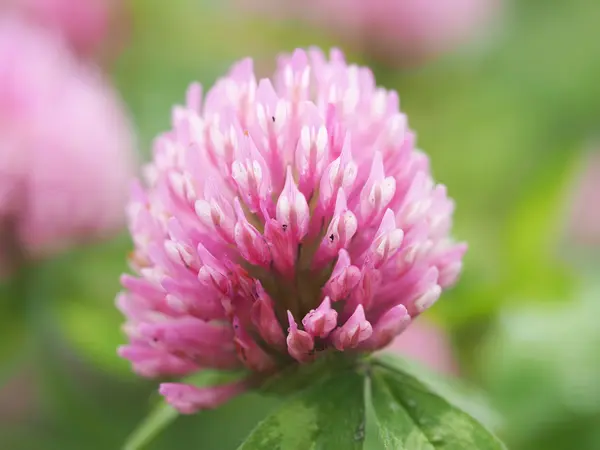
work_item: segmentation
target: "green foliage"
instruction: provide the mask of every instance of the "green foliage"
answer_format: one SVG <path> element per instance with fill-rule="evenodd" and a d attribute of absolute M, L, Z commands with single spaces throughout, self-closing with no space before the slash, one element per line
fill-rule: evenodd
<path fill-rule="evenodd" d="M 484 392 L 461 379 L 453 376 L 443 375 L 433 371 L 415 362 L 400 358 L 393 354 L 384 353 L 377 356 L 377 364 L 393 372 L 404 373 L 418 380 L 455 407 L 466 412 L 491 429 L 495 429 L 499 426 L 500 418 L 493 408 Z"/>
<path fill-rule="evenodd" d="M 344 371 L 324 381 L 318 379 L 313 381 L 313 385 L 287 401 L 283 406 L 261 422 L 239 448 L 239 450 L 303 450 L 307 449 L 356 450 L 362 449 L 365 435 L 364 378 L 354 371 Z"/>
<path fill-rule="evenodd" d="M 24 354 L 28 349 L 28 344 L 30 340 L 28 337 L 25 314 L 26 308 L 21 294 L 23 290 L 22 281 L 17 278 L 11 281 L 0 284 L 0 317 L 2 329 L 2 340 L 0 340 L 0 384 L 4 382 L 5 377 L 10 376 L 14 367 L 18 365 L 24 358 Z"/>
<path fill-rule="evenodd" d="M 597 318 L 600 313 L 600 286 L 597 280 L 591 280 L 584 287 L 578 297 L 569 303 L 548 305 L 544 309 L 528 306 L 511 308 L 502 315 L 496 330 L 482 349 L 480 362 L 484 383 L 497 407 L 507 418 L 503 432 L 513 449 L 543 448 L 548 450 L 589 449 L 597 448 L 600 438 L 597 428 L 588 426 L 600 417 L 600 389 L 597 378 L 600 371 L 600 329 L 597 325 Z"/>
<path fill-rule="evenodd" d="M 296 366 L 295 371 L 271 380 L 263 389 L 266 394 L 280 398 L 280 406 L 262 419 L 239 446 L 237 450 L 300 450 L 309 449 L 348 450 L 405 449 L 409 450 L 426 449 L 503 449 L 502 444 L 482 425 L 467 413 L 466 408 L 482 412 L 481 401 L 456 381 L 448 381 L 421 368 L 388 355 L 370 359 L 349 360 L 342 357 L 331 357 L 317 363 L 307 372 L 306 368 Z M 136 450 L 144 448 L 177 418 L 177 413 L 162 401 L 127 441 L 124 450 Z M 215 372 L 190 381 L 205 386 L 214 385 L 220 373 Z M 201 421 L 206 412 L 200 412 L 195 420 Z M 366 435 L 375 432 L 380 434 L 380 438 Z M 448 400 L 444 395 L 451 392 Z M 476 409 L 471 406 L 480 403 Z"/>
<path fill-rule="evenodd" d="M 371 383 L 373 404 L 384 449 L 428 450 L 441 449 L 451 450 L 474 449 L 482 450 L 489 449 L 504 449 L 503 444 L 474 419 L 441 397 L 415 378 L 404 372 L 391 370 L 389 366 L 375 367 L 372 372 Z"/>

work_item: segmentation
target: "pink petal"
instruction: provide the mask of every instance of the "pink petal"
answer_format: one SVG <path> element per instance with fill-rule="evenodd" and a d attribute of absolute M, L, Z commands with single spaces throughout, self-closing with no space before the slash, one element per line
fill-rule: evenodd
<path fill-rule="evenodd" d="M 314 341 L 313 337 L 305 331 L 299 330 L 297 325 L 291 312 L 287 312 L 290 329 L 289 327 L 287 340 L 288 352 L 293 358 L 302 363 L 311 361 L 313 359 Z"/>
<path fill-rule="evenodd" d="M 325 297 L 325 298 L 319 307 L 315 310 L 311 310 L 304 318 L 302 322 L 306 331 L 314 337 L 326 338 L 329 334 L 337 325 L 337 312 L 331 307 L 331 303 L 329 297 Z"/>
<path fill-rule="evenodd" d="M 332 334 L 332 340 L 333 344 L 339 351 L 343 351 L 347 349 L 356 348 L 360 343 L 365 341 L 371 336 L 373 331 L 371 325 L 366 319 L 362 305 L 358 305 L 354 313 L 344 325 L 334 330 Z"/>
<path fill-rule="evenodd" d="M 165 397 L 165 400 L 182 414 L 193 414 L 203 409 L 213 409 L 225 403 L 234 397 L 244 392 L 247 388 L 247 383 L 243 380 L 231 384 L 199 388 L 192 385 L 179 383 L 162 383 L 159 390 L 160 394 Z"/>

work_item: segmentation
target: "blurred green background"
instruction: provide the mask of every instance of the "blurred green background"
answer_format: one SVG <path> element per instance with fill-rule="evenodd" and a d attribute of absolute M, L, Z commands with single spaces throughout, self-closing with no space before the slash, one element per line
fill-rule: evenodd
<path fill-rule="evenodd" d="M 470 243 L 464 273 L 458 286 L 446 294 L 427 316 L 449 332 L 464 378 L 485 389 L 501 418 L 497 431 L 513 450 L 600 450 L 600 310 L 599 247 L 579 245 L 566 228 L 577 180 L 600 127 L 600 3 L 596 0 L 525 0 L 506 4 L 504 15 L 493 38 L 481 45 L 467 46 L 419 66 L 392 69 L 382 64 L 373 65 L 379 84 L 398 90 L 402 106 L 418 136 L 418 144 L 431 156 L 435 177 L 447 185 L 457 204 L 455 236 Z M 9 450 L 32 449 L 118 449 L 154 402 L 155 383 L 132 375 L 128 363 L 116 357 L 115 348 L 125 340 L 120 331 L 122 319 L 113 302 L 131 243 L 125 233 L 111 241 L 75 250 L 54 260 L 49 281 L 30 303 L 0 302 L 0 448 Z M 131 29 L 127 45 L 108 71 L 133 114 L 144 159 L 149 157 L 151 138 L 168 127 L 171 105 L 182 100 L 188 83 L 196 79 L 207 87 L 237 59 L 249 55 L 268 70 L 275 53 L 301 46 L 346 47 L 329 34 L 298 23 L 251 16 L 214 0 L 136 0 L 128 2 Z M 252 394 L 238 399 L 219 410 L 180 419 L 148 447 L 153 450 L 184 448 L 224 450 L 232 448 L 272 404 Z M 370 59 L 349 49 L 348 60 L 365 62 Z M 590 208 L 598 208 L 598 198 L 590 198 Z"/>

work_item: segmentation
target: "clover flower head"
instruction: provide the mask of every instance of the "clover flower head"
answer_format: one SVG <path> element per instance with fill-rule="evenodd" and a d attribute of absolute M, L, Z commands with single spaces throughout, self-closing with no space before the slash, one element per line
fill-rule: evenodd
<path fill-rule="evenodd" d="M 326 352 L 371 352 L 387 345 L 438 298 L 442 290 L 456 281 L 466 247 L 449 238 L 453 205 L 442 185 L 434 184 L 426 155 L 415 149 L 415 137 L 399 107 L 397 93 L 377 87 L 371 70 L 346 63 L 340 51 L 333 50 L 329 58 L 316 48 L 282 56 L 273 79 L 256 80 L 251 59 L 242 60 L 201 99 L 201 87 L 195 83 L 188 89 L 186 105 L 174 108 L 172 129 L 156 139 L 153 160 L 145 172 L 145 184 L 135 185 L 129 207 L 130 229 L 136 246 L 130 261 L 137 275 L 122 277 L 124 289 L 116 302 L 127 318 L 125 329 L 131 342 L 119 350 L 143 376 L 185 375 L 206 368 L 230 369 L 242 366 L 264 376 L 292 363 L 308 363 Z M 243 383 L 202 389 L 171 382 L 160 387 L 169 402 L 185 413 L 219 404 L 244 389 Z"/>
<path fill-rule="evenodd" d="M 7 15 L 0 18 L 0 266 L 6 266 L 7 272 L 14 263 L 9 247 L 18 245 L 27 257 L 38 258 L 79 241 L 102 237 L 119 229 L 125 224 L 124 208 L 127 202 L 129 183 L 135 171 L 135 146 L 130 120 L 117 94 L 96 70 L 78 61 L 54 33 L 27 23 L 15 16 Z"/>
<path fill-rule="evenodd" d="M 98 53 L 113 38 L 116 30 L 121 35 L 120 22 L 124 7 L 116 0 L 4 0 L 0 9 L 19 14 L 31 23 L 53 30 L 62 36 L 71 49 L 81 56 L 90 57 Z"/>

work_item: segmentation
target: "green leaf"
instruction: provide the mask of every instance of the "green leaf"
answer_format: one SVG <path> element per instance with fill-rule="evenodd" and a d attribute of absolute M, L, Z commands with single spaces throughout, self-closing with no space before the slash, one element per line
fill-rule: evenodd
<path fill-rule="evenodd" d="M 463 411 L 456 407 L 408 373 L 393 369 L 389 366 L 375 365 L 371 374 L 372 399 L 384 448 L 398 450 L 463 450 L 467 449 L 488 450 L 505 449 L 504 445 L 482 425 Z"/>
<path fill-rule="evenodd" d="M 344 371 L 327 380 L 312 386 L 293 397 L 283 406 L 260 423 L 238 450 L 305 450 L 310 449 L 345 450 L 362 449 L 365 433 L 364 377 L 353 371 Z"/>
<path fill-rule="evenodd" d="M 130 436 L 127 440 L 123 448 L 125 450 L 138 450 L 143 448 L 149 444 L 156 436 L 177 419 L 179 413 L 162 399 Z M 197 386 L 207 386 L 225 383 L 241 377 L 240 372 L 234 372 L 214 371 L 204 370 L 182 381 Z"/>
<path fill-rule="evenodd" d="M 452 405 L 466 412 L 491 429 L 498 429 L 500 420 L 498 413 L 493 409 L 485 393 L 456 377 L 445 375 L 435 372 L 419 363 L 401 358 L 394 354 L 382 353 L 376 356 L 376 363 L 395 371 L 403 372 L 417 379 Z"/>

